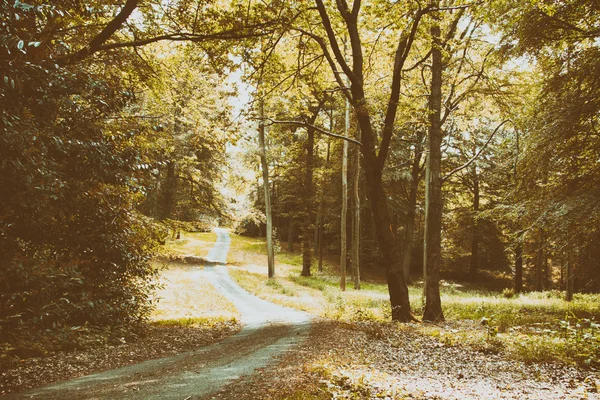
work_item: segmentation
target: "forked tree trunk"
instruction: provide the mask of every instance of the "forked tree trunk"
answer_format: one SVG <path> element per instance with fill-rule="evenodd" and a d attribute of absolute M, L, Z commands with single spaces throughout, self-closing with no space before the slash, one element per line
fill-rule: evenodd
<path fill-rule="evenodd" d="M 385 268 L 393 320 L 404 322 L 416 320 L 411 312 L 408 291 L 404 278 L 399 258 L 399 247 L 392 228 L 387 199 L 383 186 L 382 173 L 389 152 L 400 94 L 403 67 L 411 47 L 423 13 L 417 13 L 409 30 L 401 36 L 395 54 L 390 95 L 380 138 L 375 132 L 365 94 L 363 69 L 364 59 L 358 21 L 361 5 L 359 1 L 354 2 L 351 12 L 344 2 L 336 2 L 339 11 L 344 18 L 346 30 L 349 36 L 352 52 L 352 67 L 345 60 L 325 5 L 324 0 L 315 0 L 315 4 L 320 16 L 322 24 L 327 33 L 327 39 L 333 51 L 337 65 L 333 60 L 324 42 L 318 40 L 322 48 L 328 55 L 327 59 L 333 72 L 337 74 L 337 66 L 340 65 L 351 83 L 346 94 L 352 101 L 362 136 L 361 149 L 370 202 L 377 236 Z M 336 74 L 340 86 L 349 87 Z"/>
<path fill-rule="evenodd" d="M 426 271 L 425 290 L 425 305 L 423 320 L 435 322 L 444 320 L 439 289 L 439 277 L 442 260 L 441 252 L 442 195 L 441 186 L 442 182 L 441 175 L 441 153 L 442 131 L 441 127 L 442 73 L 441 32 L 439 22 L 439 13 L 435 12 L 433 16 L 433 24 L 430 30 L 432 38 L 431 92 L 429 102 L 430 121 L 428 143 L 429 155 L 427 159 L 427 166 L 429 171 L 427 184 L 428 192 L 426 242 L 426 262 L 425 267 Z"/>

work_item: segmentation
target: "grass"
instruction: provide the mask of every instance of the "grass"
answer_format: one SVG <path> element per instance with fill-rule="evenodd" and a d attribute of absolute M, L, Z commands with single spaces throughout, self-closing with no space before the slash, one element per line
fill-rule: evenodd
<path fill-rule="evenodd" d="M 463 284 L 441 281 L 441 296 L 444 313 L 449 323 L 440 325 L 422 324 L 409 327 L 425 335 L 436 337 L 447 345 L 468 345 L 480 351 L 502 352 L 512 357 L 528 362 L 557 361 L 582 365 L 597 365 L 600 358 L 600 329 L 589 329 L 590 324 L 600 320 L 600 294 L 576 294 L 572 302 L 563 301 L 564 292 L 552 291 L 527 293 L 507 298 L 502 293 L 478 289 Z M 272 280 L 266 280 L 266 252 L 264 240 L 234 236 L 232 242 L 232 253 L 236 254 L 237 266 L 230 269 L 232 277 L 245 289 L 267 300 L 324 317 L 348 322 L 364 320 L 383 321 L 390 320 L 390 307 L 386 284 L 375 281 L 362 281 L 362 290 L 355 290 L 349 281 L 345 292 L 339 291 L 339 277 L 334 274 L 336 268 L 330 260 L 324 272 L 315 272 L 312 277 L 301 277 L 301 255 L 297 252 L 276 254 L 276 277 Z M 409 287 L 409 293 L 413 310 L 418 315 L 422 310 L 422 289 L 418 283 Z M 567 316 L 570 321 L 571 329 L 567 335 L 561 323 Z M 489 322 L 485 327 L 481 323 L 483 317 Z"/>
<path fill-rule="evenodd" d="M 166 253 L 178 255 L 194 255 L 202 257 L 206 256 L 216 241 L 217 237 L 216 232 L 181 232 L 181 239 L 167 239 L 164 249 Z"/>
<path fill-rule="evenodd" d="M 234 305 L 217 291 L 204 277 L 200 268 L 176 264 L 167 264 L 160 272 L 162 288 L 154 294 L 154 300 L 157 306 L 149 319 L 154 323 L 159 324 L 187 326 L 197 324 L 211 325 L 228 321 L 234 322 L 239 320 L 239 314 Z"/>

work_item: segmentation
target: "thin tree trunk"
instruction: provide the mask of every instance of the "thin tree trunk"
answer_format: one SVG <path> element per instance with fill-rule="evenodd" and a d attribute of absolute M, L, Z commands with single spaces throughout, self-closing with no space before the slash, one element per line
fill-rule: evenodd
<path fill-rule="evenodd" d="M 539 237 L 537 253 L 536 266 L 536 280 L 535 291 L 541 291 L 544 289 L 543 280 L 543 268 L 544 246 L 545 241 L 544 234 L 544 230 L 540 228 L 539 233 Z"/>
<path fill-rule="evenodd" d="M 342 171 L 342 199 L 341 222 L 341 244 L 340 267 L 340 289 L 344 292 L 346 289 L 346 272 L 347 250 L 347 214 L 348 192 L 348 179 L 347 175 L 348 169 L 348 141 L 345 140 L 343 144 Z M 350 104 L 348 99 L 346 99 L 345 122 L 345 136 L 349 138 L 350 124 Z"/>
<path fill-rule="evenodd" d="M 323 271 L 323 259 L 324 237 L 324 233 L 323 229 L 324 221 L 324 217 L 323 213 L 325 192 L 324 188 L 322 189 L 319 207 L 319 211 L 320 217 L 318 229 L 318 236 L 319 254 L 318 269 L 320 272 Z M 330 151 L 331 145 L 329 141 L 327 143 L 327 147 L 326 164 L 325 163 L 326 170 L 329 165 L 330 155 Z M 334 128 L 333 127 L 332 116 L 330 119 L 330 129 Z M 323 185 L 326 186 L 325 177 L 324 179 Z"/>
<path fill-rule="evenodd" d="M 313 164 L 314 142 L 314 129 L 308 127 L 307 131 L 306 156 L 306 164 L 305 179 L 304 220 L 302 234 L 302 250 L 303 266 L 301 276 L 311 276 L 312 251 L 311 236 L 311 232 L 310 227 L 313 215 L 312 210 L 314 210 L 312 193 L 313 191 Z M 317 110 L 315 116 L 312 120 L 316 119 L 319 110 Z"/>
<path fill-rule="evenodd" d="M 422 145 L 423 135 L 418 132 L 416 140 L 415 153 L 411 170 L 411 182 L 408 202 L 407 221 L 405 229 L 404 248 L 402 262 L 402 267 L 404 278 L 407 283 L 411 282 L 410 270 L 412 259 L 412 252 L 417 199 L 419 179 L 421 169 L 420 165 L 423 151 Z"/>
<path fill-rule="evenodd" d="M 360 290 L 361 286 L 360 281 L 360 195 L 360 152 L 358 148 L 356 148 L 355 155 L 355 162 L 353 174 L 353 196 L 354 204 L 353 227 L 352 248 L 351 252 L 352 256 L 353 276 L 354 280 L 354 288 Z M 357 138 L 360 142 L 360 129 L 357 129 Z"/>
<path fill-rule="evenodd" d="M 313 232 L 313 254 L 318 254 L 318 250 L 320 237 L 320 232 L 319 232 L 321 224 L 322 214 L 322 205 L 320 202 L 319 205 L 318 211 L 315 218 L 315 222 Z"/>
<path fill-rule="evenodd" d="M 522 238 L 517 238 L 518 242 L 515 251 L 515 278 L 514 285 L 515 293 L 521 293 L 523 286 L 523 259 L 522 255 L 523 249 L 522 242 Z"/>
<path fill-rule="evenodd" d="M 574 293 L 574 286 L 573 255 L 571 254 L 571 250 L 568 250 L 568 257 L 566 275 L 566 298 L 565 296 L 566 301 L 572 301 Z"/>
<path fill-rule="evenodd" d="M 479 179 L 477 174 L 476 165 L 473 168 L 473 215 L 473 225 L 471 241 L 471 256 L 469 273 L 471 280 L 475 281 L 478 269 L 479 257 L 479 233 L 478 218 L 480 203 Z"/>
<path fill-rule="evenodd" d="M 429 188 L 427 209 L 426 258 L 425 304 L 423 320 L 435 322 L 444 320 L 439 289 L 439 277 L 441 265 L 441 225 L 442 221 L 441 160 L 441 153 L 442 131 L 441 127 L 442 73 L 441 32 L 439 22 L 439 12 L 433 14 L 433 24 L 430 30 L 433 41 L 432 45 L 431 90 L 429 101 L 430 121 L 428 143 L 429 153 L 427 165 L 429 169 L 429 179 L 426 183 Z"/>
<path fill-rule="evenodd" d="M 293 217 L 290 216 L 289 219 L 288 232 L 287 251 L 291 253 L 292 252 L 294 251 L 294 247 L 295 229 L 295 225 Z"/>
<path fill-rule="evenodd" d="M 174 161 L 167 161 L 167 169 L 166 180 L 164 186 L 164 190 L 162 204 L 161 220 L 172 218 L 174 218 L 175 198 L 177 187 L 176 166 Z"/>
<path fill-rule="evenodd" d="M 266 236 L 268 260 L 268 277 L 273 278 L 275 274 L 274 261 L 273 234 L 271 204 L 268 165 L 266 155 L 265 135 L 264 116 L 264 100 L 261 95 L 259 102 L 259 111 L 260 117 L 258 133 L 259 133 L 260 158 L 263 175 L 263 181 L 266 221 Z"/>

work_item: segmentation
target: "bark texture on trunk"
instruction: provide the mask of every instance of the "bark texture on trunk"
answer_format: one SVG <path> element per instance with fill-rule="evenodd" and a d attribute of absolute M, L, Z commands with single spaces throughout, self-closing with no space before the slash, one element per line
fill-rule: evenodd
<path fill-rule="evenodd" d="M 444 320 L 439 289 L 439 277 L 442 260 L 441 255 L 442 200 L 441 155 L 442 129 L 441 130 L 442 72 L 443 67 L 441 50 L 442 46 L 438 12 L 433 14 L 433 24 L 430 31 L 433 39 L 432 47 L 431 90 L 429 101 L 430 123 L 429 129 L 427 166 L 429 170 L 428 183 L 428 192 L 426 242 L 426 256 L 425 305 L 423 320 L 435 322 Z"/>
<path fill-rule="evenodd" d="M 403 322 L 407 322 L 416 320 L 411 312 L 410 305 L 408 288 L 404 279 L 399 257 L 399 248 L 397 240 L 394 233 L 391 228 L 391 220 L 389 212 L 387 198 L 383 188 L 381 172 L 375 169 L 365 161 L 365 168 L 368 194 L 371 205 L 371 208 L 377 241 L 381 252 L 383 265 L 385 269 L 389 295 L 392 311 L 392 319 Z"/>

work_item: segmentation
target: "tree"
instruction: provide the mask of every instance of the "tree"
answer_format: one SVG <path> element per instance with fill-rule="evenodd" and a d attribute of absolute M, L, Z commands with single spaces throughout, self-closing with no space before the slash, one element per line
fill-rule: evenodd
<path fill-rule="evenodd" d="M 357 120 L 362 134 L 361 147 L 363 162 L 378 241 L 382 252 L 392 311 L 392 319 L 402 321 L 414 320 L 410 307 L 408 291 L 399 260 L 398 244 L 394 234 L 389 228 L 391 224 L 387 198 L 383 186 L 382 175 L 391 142 L 400 92 L 401 72 L 415 37 L 421 18 L 429 9 L 418 9 L 410 14 L 412 19 L 409 28 L 400 35 L 395 54 L 390 95 L 382 129 L 379 150 L 376 149 L 377 137 L 365 90 L 363 46 L 358 21 L 361 5 L 361 1 L 355 1 L 351 9 L 345 0 L 337 2 L 337 17 L 341 17 L 343 29 L 350 41 L 352 56 L 350 64 L 346 61 L 339 45 L 339 41 L 329 11 L 322 0 L 316 0 L 315 4 L 325 31 L 326 39 L 311 31 L 300 29 L 301 32 L 316 41 L 320 46 L 336 78 L 339 87 L 344 89 L 345 94 L 355 110 Z M 339 66 L 349 80 L 350 84 L 349 90 L 337 73 Z"/>
<path fill-rule="evenodd" d="M 442 130 L 441 117 L 442 91 L 442 72 L 443 68 L 441 31 L 438 12 L 432 14 L 433 21 L 430 30 L 432 38 L 432 44 L 431 89 L 429 97 L 429 121 L 426 183 L 426 217 L 424 261 L 425 280 L 424 284 L 425 304 L 423 319 L 435 322 L 444 320 L 441 304 L 439 288 L 439 275 L 442 261 L 441 254 L 442 196 L 441 155 Z"/>

